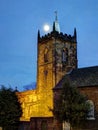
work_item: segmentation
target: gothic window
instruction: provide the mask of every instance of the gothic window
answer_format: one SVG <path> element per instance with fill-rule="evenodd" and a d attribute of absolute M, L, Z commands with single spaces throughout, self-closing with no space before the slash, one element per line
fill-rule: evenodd
<path fill-rule="evenodd" d="M 68 49 L 66 48 L 65 47 L 62 51 L 62 71 L 65 70 L 66 66 L 68 63 Z"/>
<path fill-rule="evenodd" d="M 66 53 L 64 49 L 62 52 L 62 62 L 66 62 Z"/>
<path fill-rule="evenodd" d="M 74 50 L 73 46 L 70 46 L 69 55 L 72 56 L 74 51 Z"/>
<path fill-rule="evenodd" d="M 44 62 L 48 62 L 48 58 L 47 54 L 44 54 Z"/>
<path fill-rule="evenodd" d="M 92 100 L 89 100 L 86 102 L 90 104 L 90 109 L 88 113 L 87 118 L 89 120 L 94 120 L 95 119 L 94 116 L 94 104 Z"/>
<path fill-rule="evenodd" d="M 67 49 L 63 49 L 62 54 L 62 62 L 64 63 L 68 61 L 68 49 L 66 48 Z"/>
<path fill-rule="evenodd" d="M 44 62 L 48 62 L 48 49 L 46 47 L 44 54 Z"/>
<path fill-rule="evenodd" d="M 43 120 L 41 123 L 41 130 L 47 130 L 47 121 Z"/>

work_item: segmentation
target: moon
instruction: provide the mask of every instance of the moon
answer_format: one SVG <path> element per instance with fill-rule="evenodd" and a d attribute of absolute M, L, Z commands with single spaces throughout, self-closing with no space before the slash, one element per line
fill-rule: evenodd
<path fill-rule="evenodd" d="M 45 24 L 43 28 L 45 32 L 48 32 L 50 30 L 50 26 L 47 24 Z"/>

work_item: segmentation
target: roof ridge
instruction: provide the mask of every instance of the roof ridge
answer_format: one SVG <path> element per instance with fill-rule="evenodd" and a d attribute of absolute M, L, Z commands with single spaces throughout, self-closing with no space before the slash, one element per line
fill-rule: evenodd
<path fill-rule="evenodd" d="M 94 68 L 98 67 L 98 65 L 94 66 L 90 66 L 86 67 L 77 68 L 74 70 L 85 69 Z"/>

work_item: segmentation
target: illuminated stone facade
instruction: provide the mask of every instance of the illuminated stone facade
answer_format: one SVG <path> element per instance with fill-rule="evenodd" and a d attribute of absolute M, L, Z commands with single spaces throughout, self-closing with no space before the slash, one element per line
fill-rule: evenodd
<path fill-rule="evenodd" d="M 18 93 L 19 100 L 20 100 L 23 112 L 23 114 L 21 118 L 21 121 L 29 121 L 31 117 L 53 117 L 52 113 L 49 108 L 53 108 L 53 92 L 52 90 L 62 77 L 64 75 L 70 71 L 72 69 L 77 67 L 77 49 L 76 34 L 76 30 L 74 30 L 74 34 L 73 36 L 57 32 L 58 31 L 53 30 L 52 32 L 42 37 L 40 37 L 40 33 L 38 30 L 38 51 L 37 70 L 37 85 L 35 90 L 30 90 Z"/>
<path fill-rule="evenodd" d="M 55 128 L 55 123 L 53 119 L 53 115 L 50 109 L 52 109 L 54 104 L 53 103 L 53 97 L 54 99 L 53 93 L 53 89 L 62 78 L 65 74 L 69 73 L 72 69 L 77 68 L 77 38 L 76 29 L 74 29 L 74 33 L 73 36 L 65 34 L 61 33 L 63 32 L 59 32 L 60 30 L 58 27 L 57 15 L 55 21 L 53 24 L 53 31 L 44 36 L 40 36 L 40 31 L 38 31 L 37 48 L 37 82 L 36 89 L 17 93 L 19 100 L 20 101 L 23 113 L 21 118 L 20 119 L 21 123 L 19 129 L 20 130 L 34 130 L 51 130 Z"/>
<path fill-rule="evenodd" d="M 61 33 L 58 25 L 57 17 L 56 15 L 56 19 L 53 25 L 53 31 L 50 33 L 44 36 L 40 36 L 40 31 L 38 31 L 37 48 L 37 82 L 36 89 L 17 93 L 19 100 L 21 104 L 23 113 L 21 118 L 20 119 L 22 123 L 21 124 L 19 128 L 19 130 L 54 130 L 61 130 L 62 125 L 57 121 L 56 123 L 53 119 L 53 115 L 51 111 L 49 110 L 53 108 L 53 105 L 55 105 L 54 100 L 58 98 L 60 93 L 63 82 L 66 80 L 66 76 L 68 76 L 74 85 L 78 87 L 82 93 L 86 95 L 89 99 L 93 101 L 96 109 L 96 120 L 88 120 L 84 126 L 83 130 L 87 128 L 90 130 L 97 130 L 98 126 L 98 96 L 98 66 L 96 67 L 91 67 L 80 69 L 77 68 L 78 64 L 77 63 L 77 38 L 76 29 L 74 29 L 74 33 L 73 36 Z"/>

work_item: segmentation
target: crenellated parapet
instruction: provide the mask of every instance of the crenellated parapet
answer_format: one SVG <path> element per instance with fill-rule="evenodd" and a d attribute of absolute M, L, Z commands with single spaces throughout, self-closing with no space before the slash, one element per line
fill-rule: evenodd
<path fill-rule="evenodd" d="M 55 39 L 58 39 L 64 41 L 64 42 L 72 42 L 72 43 L 76 43 L 77 42 L 77 39 L 76 39 L 76 31 L 75 31 L 73 36 L 72 35 L 64 34 L 62 32 L 59 33 L 59 32 L 56 31 L 53 31 L 49 33 L 44 35 L 44 36 L 41 36 L 39 35 L 39 32 L 38 32 L 38 43 L 41 43 L 51 39 L 54 37 Z M 40 37 L 39 36 L 40 36 Z"/>

